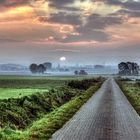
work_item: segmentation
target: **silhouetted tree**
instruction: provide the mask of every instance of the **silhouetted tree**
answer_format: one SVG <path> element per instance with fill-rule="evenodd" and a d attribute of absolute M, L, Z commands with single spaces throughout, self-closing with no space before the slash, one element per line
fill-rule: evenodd
<path fill-rule="evenodd" d="M 44 73 L 46 70 L 46 68 L 43 64 L 39 64 L 38 67 L 38 73 Z"/>
<path fill-rule="evenodd" d="M 80 70 L 79 75 L 88 75 L 88 73 L 84 70 Z"/>
<path fill-rule="evenodd" d="M 33 63 L 33 64 L 30 65 L 29 68 L 32 73 L 44 73 L 46 71 L 46 67 L 42 64 L 40 64 L 38 65 Z"/>
<path fill-rule="evenodd" d="M 137 75 L 139 72 L 139 65 L 137 63 L 131 62 L 120 62 L 122 63 L 118 64 L 119 74 L 124 75 Z"/>
<path fill-rule="evenodd" d="M 30 65 L 29 68 L 32 73 L 37 73 L 38 72 L 38 68 L 37 64 L 34 63 Z"/>
<path fill-rule="evenodd" d="M 74 74 L 77 75 L 80 73 L 76 70 L 75 72 L 74 70 Z"/>
<path fill-rule="evenodd" d="M 43 64 L 45 67 L 45 68 L 50 70 L 51 68 L 52 70 L 52 63 L 51 62 L 47 62 Z"/>

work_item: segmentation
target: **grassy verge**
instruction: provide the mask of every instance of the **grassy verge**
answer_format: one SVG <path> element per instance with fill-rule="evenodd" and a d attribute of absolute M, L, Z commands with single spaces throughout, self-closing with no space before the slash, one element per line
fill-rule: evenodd
<path fill-rule="evenodd" d="M 50 138 L 53 133 L 64 125 L 79 109 L 93 94 L 96 90 L 100 87 L 101 83 L 98 83 L 93 86 L 80 95 L 74 98 L 67 103 L 56 109 L 52 112 L 45 116 L 41 119 L 37 121 L 34 122 L 31 127 L 30 127 L 24 131 L 16 131 L 3 129 L 0 134 L 0 138 L 4 140 L 40 140 L 46 140 Z"/>
<path fill-rule="evenodd" d="M 140 83 L 130 82 L 119 81 L 118 83 L 123 92 L 126 96 L 129 101 L 135 109 L 140 116 Z"/>

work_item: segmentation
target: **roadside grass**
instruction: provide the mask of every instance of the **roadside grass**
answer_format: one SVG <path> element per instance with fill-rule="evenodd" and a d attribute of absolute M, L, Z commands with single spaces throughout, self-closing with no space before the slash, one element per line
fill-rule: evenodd
<path fill-rule="evenodd" d="M 10 129 L 6 131 L 6 129 L 1 129 L 0 136 L 3 140 L 46 140 L 50 138 L 54 132 L 60 128 L 76 113 L 79 109 L 97 90 L 101 85 L 101 81 L 99 84 L 99 82 L 92 86 L 87 90 L 80 95 L 74 98 L 65 104 L 60 107 L 55 109 L 55 110 L 50 113 L 46 115 L 41 119 L 37 121 L 33 122 L 33 124 L 28 128 L 24 131 L 15 131 Z"/>
<path fill-rule="evenodd" d="M 135 109 L 138 114 L 140 115 L 140 83 L 138 82 L 126 82 L 122 81 L 124 82 L 118 81 L 118 83 L 123 92 L 126 96 L 129 101 Z"/>

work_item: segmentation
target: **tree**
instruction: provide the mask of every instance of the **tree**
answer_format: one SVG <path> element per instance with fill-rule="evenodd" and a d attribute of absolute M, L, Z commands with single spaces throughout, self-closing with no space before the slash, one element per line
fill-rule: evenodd
<path fill-rule="evenodd" d="M 29 68 L 32 73 L 37 73 L 38 72 L 38 68 L 37 64 L 34 63 L 30 65 Z"/>
<path fill-rule="evenodd" d="M 52 63 L 51 62 L 47 62 L 43 64 L 45 67 L 45 68 L 50 70 L 51 68 L 52 70 Z"/>
<path fill-rule="evenodd" d="M 46 67 L 42 64 L 40 64 L 38 65 L 33 63 L 33 64 L 30 65 L 29 68 L 32 73 L 44 73 L 46 71 Z"/>
<path fill-rule="evenodd" d="M 88 75 L 88 73 L 84 70 L 80 70 L 79 75 Z"/>
<path fill-rule="evenodd" d="M 77 75 L 80 73 L 76 70 L 75 72 L 74 70 L 74 74 Z"/>
<path fill-rule="evenodd" d="M 44 73 L 46 70 L 46 68 L 43 64 L 39 64 L 38 67 L 38 73 Z"/>
<path fill-rule="evenodd" d="M 137 75 L 139 72 L 139 65 L 137 63 L 131 62 L 120 62 L 122 63 L 118 64 L 119 74 L 124 75 Z"/>

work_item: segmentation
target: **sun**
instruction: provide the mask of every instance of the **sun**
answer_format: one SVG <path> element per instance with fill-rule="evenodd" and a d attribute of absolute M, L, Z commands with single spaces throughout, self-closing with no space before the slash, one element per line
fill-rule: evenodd
<path fill-rule="evenodd" d="M 61 58 L 60 56 L 60 61 L 65 61 L 66 59 L 66 57 L 62 56 Z"/>

